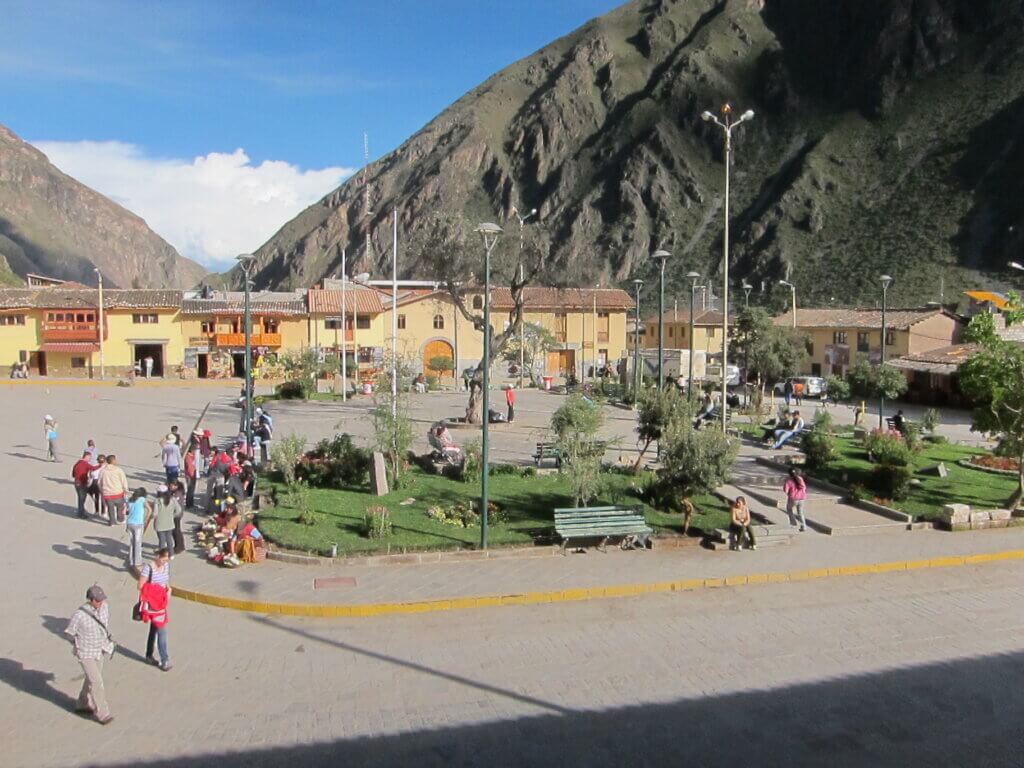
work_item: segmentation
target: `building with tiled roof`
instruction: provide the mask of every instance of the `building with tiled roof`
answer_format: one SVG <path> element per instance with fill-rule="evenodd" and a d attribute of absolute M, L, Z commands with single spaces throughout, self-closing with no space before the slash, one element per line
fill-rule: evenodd
<path fill-rule="evenodd" d="M 720 355 L 722 347 L 722 333 L 723 313 L 717 310 L 696 308 L 694 314 L 693 350 Z M 663 319 L 665 334 L 663 345 L 666 349 L 690 349 L 690 315 L 689 308 L 677 309 L 673 308 L 664 312 Z M 655 314 L 643 320 L 644 331 L 642 339 L 643 347 L 656 350 L 659 345 L 659 316 Z M 732 317 L 730 323 L 735 321 Z"/>
<path fill-rule="evenodd" d="M 880 309 L 810 308 L 797 310 L 797 330 L 807 338 L 809 356 L 803 373 L 818 376 L 843 375 L 861 359 L 875 364 L 881 361 L 882 313 Z M 963 319 L 944 308 L 931 306 L 918 308 L 896 308 L 886 311 L 886 356 L 889 360 L 953 345 L 958 342 L 964 325 Z M 793 316 L 791 311 L 774 318 L 775 325 L 792 328 Z"/>
<path fill-rule="evenodd" d="M 524 308 L 528 311 L 544 310 L 562 310 L 593 311 L 595 307 L 599 310 L 632 310 L 635 302 L 628 292 L 615 288 L 569 288 L 534 286 L 528 286 L 523 289 Z M 492 309 L 499 311 L 512 311 L 515 307 L 510 287 L 492 287 L 491 300 Z"/>

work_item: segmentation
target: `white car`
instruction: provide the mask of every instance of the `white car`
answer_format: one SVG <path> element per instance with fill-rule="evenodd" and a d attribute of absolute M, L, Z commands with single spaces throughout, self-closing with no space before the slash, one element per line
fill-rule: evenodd
<path fill-rule="evenodd" d="M 822 377 L 806 376 L 799 376 L 788 379 L 793 385 L 795 394 L 799 393 L 800 397 L 821 398 L 826 394 L 827 388 L 826 382 Z M 784 396 L 785 390 L 785 381 L 780 381 L 774 387 L 775 393 L 779 396 Z"/>

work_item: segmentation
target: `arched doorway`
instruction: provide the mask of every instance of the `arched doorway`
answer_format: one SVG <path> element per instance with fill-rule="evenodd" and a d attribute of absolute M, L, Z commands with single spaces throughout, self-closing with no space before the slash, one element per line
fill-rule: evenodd
<path fill-rule="evenodd" d="M 446 370 L 437 370 L 431 367 L 430 362 L 437 357 L 445 357 L 452 361 L 452 365 L 454 365 L 454 351 L 453 347 L 449 342 L 439 339 L 435 339 L 427 343 L 424 348 L 423 359 L 423 369 L 425 374 L 439 376 L 454 375 L 453 369 L 449 368 Z"/>

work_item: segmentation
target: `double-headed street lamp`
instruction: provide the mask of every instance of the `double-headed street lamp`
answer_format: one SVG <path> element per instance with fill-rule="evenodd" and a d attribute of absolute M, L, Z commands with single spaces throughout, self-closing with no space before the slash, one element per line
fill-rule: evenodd
<path fill-rule="evenodd" d="M 1024 271 L 1024 264 L 1014 261 L 1008 262 L 1008 266 L 1012 268 L 1020 271 Z"/>
<path fill-rule="evenodd" d="M 484 298 L 483 379 L 482 383 L 483 391 L 482 410 L 483 414 L 481 460 L 482 466 L 481 491 L 481 549 L 487 549 L 489 490 L 488 482 L 489 470 L 489 376 L 491 348 L 490 305 L 490 268 L 492 251 L 503 229 L 495 223 L 482 223 L 475 230 L 482 235 L 485 250 L 484 267 L 485 294 Z"/>
<path fill-rule="evenodd" d="M 732 131 L 741 124 L 752 119 L 754 115 L 753 110 L 747 110 L 735 123 L 731 122 L 732 107 L 727 103 L 721 109 L 722 116 L 721 120 L 709 111 L 704 111 L 701 116 L 704 121 L 713 122 L 723 130 L 725 141 L 725 180 L 724 213 L 723 268 L 723 301 L 721 381 L 722 387 L 721 415 L 723 432 L 727 431 L 728 359 L 729 241 L 729 195 L 730 169 L 732 148 L 731 143 Z"/>
<path fill-rule="evenodd" d="M 640 375 L 640 370 L 639 337 L 641 320 L 640 311 L 640 297 L 641 289 L 644 283 L 642 279 L 637 278 L 632 281 L 635 287 L 635 306 L 634 315 L 635 319 L 634 330 L 634 350 L 633 373 L 633 403 L 635 408 L 639 397 Z"/>
<path fill-rule="evenodd" d="M 749 297 L 752 290 L 753 286 L 745 280 L 744 280 L 741 287 L 744 292 L 745 298 L 745 308 L 749 308 Z"/>
<path fill-rule="evenodd" d="M 253 439 L 252 432 L 252 403 L 253 385 L 252 378 L 250 284 L 250 275 L 255 259 L 254 254 L 242 254 L 236 257 L 244 275 L 244 334 L 245 342 L 244 365 L 244 405 L 245 411 L 243 419 L 247 450 L 251 452 Z"/>
<path fill-rule="evenodd" d="M 664 250 L 657 250 L 652 254 L 651 258 L 659 263 L 659 317 L 658 326 L 659 332 L 658 350 L 659 354 L 658 369 L 658 386 L 661 391 L 664 387 L 664 289 L 665 267 L 666 261 L 672 255 Z"/>
<path fill-rule="evenodd" d="M 886 358 L 887 328 L 886 317 L 887 309 L 887 291 L 894 278 L 888 275 L 882 275 L 880 278 L 882 285 L 881 345 L 880 360 L 880 371 L 884 367 Z M 884 425 L 884 392 L 880 387 L 879 396 L 879 429 L 882 429 Z"/>
<path fill-rule="evenodd" d="M 792 328 L 795 332 L 797 328 L 797 311 L 796 290 L 796 286 L 792 283 L 786 280 L 780 280 L 779 284 L 790 289 L 791 293 L 792 321 Z"/>
<path fill-rule="evenodd" d="M 695 307 L 695 298 L 697 287 L 697 282 L 701 277 L 699 273 L 692 271 L 685 276 L 691 281 L 691 292 L 689 312 L 689 344 L 688 367 L 687 392 L 687 399 L 692 402 L 693 396 L 694 360 Z"/>
<path fill-rule="evenodd" d="M 528 220 L 536 216 L 538 212 L 536 208 L 531 209 L 529 213 L 524 216 L 521 216 L 517 208 L 513 206 L 511 211 L 518 221 L 520 226 L 520 251 L 519 278 L 521 283 L 524 282 L 524 271 L 523 258 L 525 229 L 525 225 Z M 524 388 L 524 376 L 523 372 L 525 360 L 525 333 L 524 329 L 525 323 L 524 312 L 520 315 L 519 328 L 519 359 L 519 377 L 518 386 L 520 390 Z"/>

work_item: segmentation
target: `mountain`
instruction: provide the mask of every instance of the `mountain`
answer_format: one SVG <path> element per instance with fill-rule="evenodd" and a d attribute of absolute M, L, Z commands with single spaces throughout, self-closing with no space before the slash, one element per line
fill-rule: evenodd
<path fill-rule="evenodd" d="M 461 213 L 469 221 L 506 220 L 512 206 L 540 209 L 539 223 L 554 239 L 552 258 L 567 282 L 582 285 L 656 276 L 647 254 L 660 247 L 672 251 L 668 288 L 685 302 L 690 269 L 721 282 L 724 170 L 723 132 L 700 116 L 727 101 L 757 115 L 734 134 L 731 188 L 731 274 L 737 284 L 745 278 L 777 305 L 789 296 L 777 280 L 790 278 L 802 304 L 876 303 L 881 273 L 895 276 L 889 303 L 906 305 L 953 297 L 964 287 L 1003 287 L 1011 278 L 1004 265 L 1024 251 L 1024 149 L 1018 129 L 1024 114 L 1024 0 L 634 0 L 508 67 L 462 97 L 396 150 L 356 175 L 282 228 L 257 253 L 258 287 L 300 287 L 339 270 L 341 250 L 347 248 L 353 271 L 385 272 L 392 209 L 399 210 L 402 242 L 416 243 L 433 212 Z M 414 248 L 406 248 L 402 276 L 420 277 Z M 363 197 L 368 185 L 370 217 Z"/>
<path fill-rule="evenodd" d="M 12 273 L 21 276 L 34 273 L 91 284 L 95 283 L 94 266 L 100 269 L 107 284 L 116 287 L 190 287 L 198 283 L 206 271 L 201 266 L 179 255 L 173 247 L 148 228 L 144 220 L 58 170 L 42 153 L 0 124 L 0 259 L 0 281 L 12 282 Z"/>

